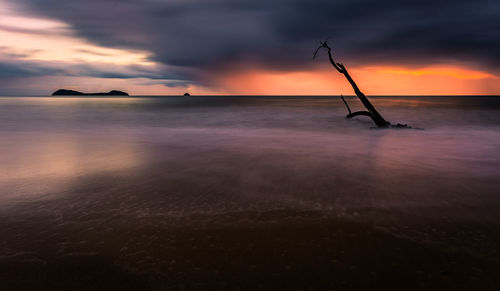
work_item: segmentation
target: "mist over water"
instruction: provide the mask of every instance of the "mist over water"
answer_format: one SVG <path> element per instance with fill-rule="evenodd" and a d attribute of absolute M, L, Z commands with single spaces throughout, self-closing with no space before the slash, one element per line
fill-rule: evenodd
<path fill-rule="evenodd" d="M 498 234 L 500 198 L 500 97 L 378 97 L 371 100 L 382 115 L 393 123 L 405 123 L 419 129 L 376 129 L 371 121 L 365 117 L 347 120 L 345 107 L 339 98 L 315 97 L 202 97 L 56 98 L 0 97 L 0 214 L 4 237 L 10 238 L 0 244 L 0 260 L 33 261 L 73 254 L 82 257 L 120 252 L 119 263 L 161 274 L 168 265 L 158 253 L 168 245 L 176 245 L 170 228 L 181 227 L 194 230 L 185 240 L 198 240 L 195 234 L 205 227 L 229 225 L 238 229 L 258 221 L 287 224 L 291 218 L 321 220 L 330 217 L 356 221 L 395 236 L 426 244 L 439 243 L 482 257 L 499 259 Z M 357 99 L 347 98 L 354 111 L 362 108 Z M 152 252 L 147 261 L 145 252 Z M 220 248 L 229 248 L 221 242 Z"/>
<path fill-rule="evenodd" d="M 154 179 L 147 174 L 161 176 L 162 181 L 188 180 L 190 184 L 207 183 L 220 187 L 224 195 L 207 198 L 208 203 L 196 204 L 200 192 L 177 198 L 183 200 L 166 207 L 165 211 L 235 211 L 239 209 L 266 207 L 331 208 L 398 206 L 431 205 L 435 206 L 444 200 L 463 199 L 469 201 L 479 195 L 496 203 L 500 168 L 500 99 L 491 97 L 409 97 L 373 98 L 374 102 L 386 119 L 394 123 L 405 123 L 424 130 L 376 130 L 367 117 L 345 120 L 346 109 L 338 98 L 314 97 L 227 97 L 155 98 L 137 97 L 133 98 L 0 98 L 1 193 L 0 202 L 3 206 L 17 202 L 44 199 L 60 199 L 85 177 L 125 174 L 131 176 L 130 184 L 136 183 L 135 178 Z M 158 199 L 166 199 L 173 194 L 166 191 L 150 202 L 155 205 Z M 362 108 L 357 99 L 348 99 L 352 107 Z"/>

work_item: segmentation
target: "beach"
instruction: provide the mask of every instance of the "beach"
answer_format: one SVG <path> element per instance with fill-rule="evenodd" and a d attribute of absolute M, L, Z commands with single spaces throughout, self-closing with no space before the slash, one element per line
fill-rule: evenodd
<path fill-rule="evenodd" d="M 0 97 L 0 280 L 6 290 L 371 290 L 499 290 L 500 227 L 500 99 L 496 97 L 376 97 L 371 100 L 388 121 L 409 124 L 415 129 L 376 129 L 367 117 L 345 120 L 346 109 L 339 97 L 128 97 L 124 98 Z M 353 108 L 361 108 L 356 98 L 346 98 Z"/>

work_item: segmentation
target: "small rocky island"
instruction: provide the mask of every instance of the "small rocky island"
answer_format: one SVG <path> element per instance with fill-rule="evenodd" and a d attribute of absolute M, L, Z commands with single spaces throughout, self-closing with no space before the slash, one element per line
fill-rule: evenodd
<path fill-rule="evenodd" d="M 113 90 L 109 92 L 105 93 L 83 93 L 78 91 L 63 89 L 59 89 L 52 94 L 52 96 L 129 96 L 129 94 L 128 93 L 116 90 Z"/>
<path fill-rule="evenodd" d="M 186 97 L 192 96 L 190 94 L 186 92 L 183 96 Z"/>

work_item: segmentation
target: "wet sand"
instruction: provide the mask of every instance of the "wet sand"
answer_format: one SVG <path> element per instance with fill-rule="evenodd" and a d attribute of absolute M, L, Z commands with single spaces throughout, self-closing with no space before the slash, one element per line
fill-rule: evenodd
<path fill-rule="evenodd" d="M 195 211 L 189 213 L 187 205 L 171 210 L 174 203 L 184 203 L 182 197 L 188 195 L 195 198 L 194 205 L 209 205 L 215 198 L 231 202 L 229 189 L 246 188 L 228 176 L 196 181 L 163 175 L 164 168 L 161 164 L 147 168 L 148 174 L 141 177 L 126 171 L 81 178 L 63 198 L 24 202 L 4 207 L 0 221 L 0 279 L 4 290 L 284 290 L 364 290 L 370 289 L 415 290 L 497 290 L 500 284 L 497 274 L 500 267 L 500 240 L 497 221 L 487 221 L 497 215 L 487 210 L 476 220 L 464 218 L 458 208 L 434 207 L 395 210 L 375 208 L 326 209 L 319 206 L 316 210 L 305 210 L 301 207 L 277 206 L 272 210 L 275 201 L 260 202 L 239 210 Z M 300 192 L 303 180 L 291 181 L 277 188 L 296 189 Z M 176 193 L 177 198 L 159 199 L 169 193 Z M 279 179 L 279 174 L 269 171 L 269 179 Z"/>
<path fill-rule="evenodd" d="M 0 275 L 3 290 L 244 290 L 371 290 L 375 289 L 408 290 L 497 290 L 500 282 L 497 275 L 499 266 L 497 258 L 488 257 L 453 248 L 453 237 L 448 241 L 439 243 L 427 242 L 416 241 L 397 231 L 389 231 L 368 225 L 343 219 L 320 216 L 316 213 L 285 213 L 277 212 L 252 216 L 247 214 L 240 220 L 239 215 L 227 215 L 210 220 L 209 224 L 203 216 L 176 223 L 175 227 L 164 226 L 156 221 L 139 221 L 144 226 L 136 227 L 137 221 L 125 220 L 82 230 L 82 225 L 49 226 L 42 222 L 33 222 L 28 225 L 2 223 L 2 237 L 10 241 L 5 246 L 12 250 L 22 248 L 24 252 L 1 258 Z M 437 232 L 452 231 L 456 229 L 436 228 Z M 15 229 L 23 229 L 22 236 L 14 235 Z M 467 225 L 460 228 L 472 230 L 476 226 Z M 50 233 L 39 233 L 40 228 Z M 475 230 L 465 236 L 477 234 Z M 481 232 L 485 238 L 490 233 Z"/>

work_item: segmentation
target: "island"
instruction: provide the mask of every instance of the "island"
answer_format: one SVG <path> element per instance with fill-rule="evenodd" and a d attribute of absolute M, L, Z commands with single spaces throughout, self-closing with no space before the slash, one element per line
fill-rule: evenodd
<path fill-rule="evenodd" d="M 59 89 L 52 94 L 52 96 L 129 96 L 129 94 L 128 93 L 116 90 L 113 90 L 109 92 L 105 93 L 83 93 L 78 91 L 63 89 Z"/>
<path fill-rule="evenodd" d="M 187 97 L 192 96 L 190 94 L 186 92 L 183 96 Z"/>

